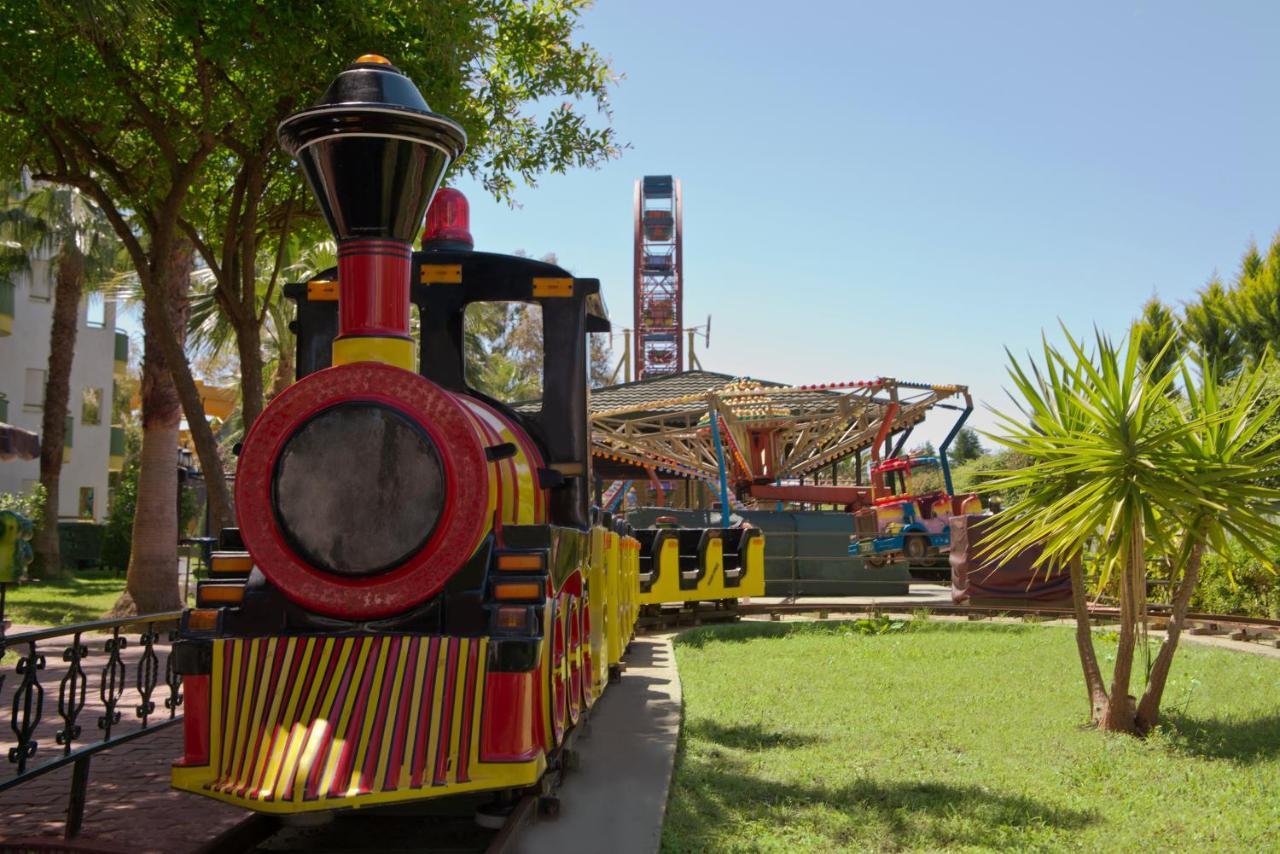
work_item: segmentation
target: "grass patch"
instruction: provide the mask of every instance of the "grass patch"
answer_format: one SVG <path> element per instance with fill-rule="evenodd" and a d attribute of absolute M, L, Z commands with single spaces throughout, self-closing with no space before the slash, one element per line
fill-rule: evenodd
<path fill-rule="evenodd" d="M 690 631 L 676 642 L 684 700 L 684 724 L 661 846 L 665 852 L 704 851 L 1066 849 L 1097 850 L 1275 850 L 1280 826 L 1280 660 L 1183 645 L 1166 693 L 1167 722 L 1147 741 L 1099 734 L 1087 726 L 1087 707 L 1071 629 L 1016 624 L 959 625 L 911 621 L 903 631 L 863 632 L 839 623 L 753 623 Z M 1102 642 L 1098 650 L 1105 661 L 1115 648 Z"/>
<path fill-rule="evenodd" d="M 10 586 L 6 595 L 5 619 L 17 625 L 56 626 L 101 619 L 115 603 L 124 588 L 126 576 L 122 573 L 117 576 L 108 570 L 86 570 L 52 580 L 39 580 Z"/>

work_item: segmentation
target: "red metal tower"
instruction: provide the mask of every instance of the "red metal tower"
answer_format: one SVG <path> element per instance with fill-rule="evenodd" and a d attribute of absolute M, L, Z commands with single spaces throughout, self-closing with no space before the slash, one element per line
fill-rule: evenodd
<path fill-rule="evenodd" d="M 682 315 L 682 205 L 680 180 L 669 176 L 646 176 L 635 182 L 634 211 L 634 367 L 637 381 L 683 370 Z"/>

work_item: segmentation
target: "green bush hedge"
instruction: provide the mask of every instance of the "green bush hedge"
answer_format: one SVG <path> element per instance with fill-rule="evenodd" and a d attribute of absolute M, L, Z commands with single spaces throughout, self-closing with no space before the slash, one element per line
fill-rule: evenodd
<path fill-rule="evenodd" d="M 1262 563 L 1235 543 L 1231 543 L 1225 556 L 1211 554 L 1206 556 L 1202 568 L 1202 578 L 1192 599 L 1192 610 L 1216 613 L 1227 613 L 1270 618 L 1280 618 L 1280 579 L 1274 562 Z"/>

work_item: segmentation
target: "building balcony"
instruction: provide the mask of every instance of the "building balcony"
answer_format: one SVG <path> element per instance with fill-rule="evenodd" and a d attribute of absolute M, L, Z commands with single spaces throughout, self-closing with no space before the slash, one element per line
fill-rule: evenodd
<path fill-rule="evenodd" d="M 0 337 L 10 336 L 12 333 L 15 310 L 14 298 L 15 288 L 14 283 L 0 281 Z"/>
<path fill-rule="evenodd" d="M 112 425 L 110 433 L 110 446 L 108 464 L 108 471 L 113 473 L 122 471 L 124 465 L 126 454 L 125 427 L 119 425 Z"/>
<path fill-rule="evenodd" d="M 124 379 L 127 375 L 127 370 L 129 354 L 129 339 L 127 334 L 118 330 L 115 334 L 113 374 L 118 379 Z"/>

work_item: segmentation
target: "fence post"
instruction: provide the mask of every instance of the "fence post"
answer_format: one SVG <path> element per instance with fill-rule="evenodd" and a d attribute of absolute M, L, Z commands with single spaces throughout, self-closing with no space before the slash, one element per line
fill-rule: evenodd
<path fill-rule="evenodd" d="M 68 840 L 75 839 L 81 832 L 86 801 L 91 755 L 87 754 L 77 758 L 74 762 L 71 789 L 68 804 L 64 838 Z"/>

